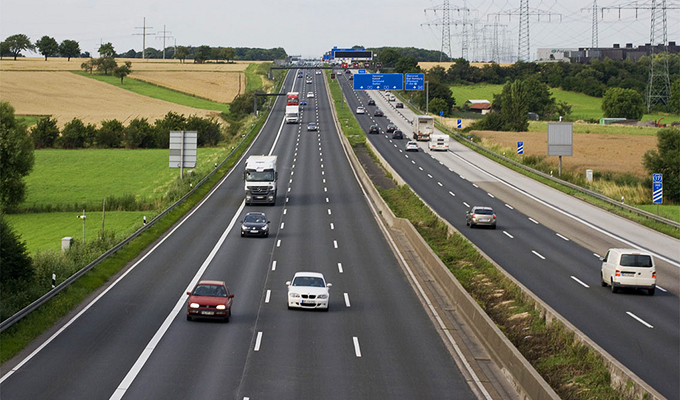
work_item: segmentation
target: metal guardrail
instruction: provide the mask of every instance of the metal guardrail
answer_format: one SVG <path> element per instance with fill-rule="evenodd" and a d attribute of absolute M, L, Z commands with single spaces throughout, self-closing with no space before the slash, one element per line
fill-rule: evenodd
<path fill-rule="evenodd" d="M 248 134 L 244 135 L 242 140 L 232 150 L 219 165 L 215 167 L 212 171 L 196 184 L 196 186 L 138 230 L 128 237 L 104 253 L 51 290 L 21 310 L 0 323 L 0 332 L 2 332 L 20 320 L 45 303 L 65 289 L 71 284 L 88 272 L 108 257 L 119 250 L 152 226 L 164 216 L 173 210 L 199 189 L 212 175 L 217 172 L 245 142 L 248 137 L 252 134 L 255 127 L 259 122 L 259 119 L 253 126 Z M 268 113 L 267 118 L 272 114 Z M 271 104 L 269 108 L 271 111 Z"/>

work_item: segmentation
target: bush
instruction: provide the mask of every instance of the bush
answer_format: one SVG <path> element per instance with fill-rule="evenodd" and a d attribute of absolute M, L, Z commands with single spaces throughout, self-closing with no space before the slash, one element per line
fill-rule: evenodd
<path fill-rule="evenodd" d="M 138 118 L 131 121 L 127 127 L 123 131 L 123 142 L 125 147 L 129 149 L 144 148 L 155 148 L 155 140 L 153 132 L 153 128 L 148 122 L 147 118 L 138 119 Z"/>
<path fill-rule="evenodd" d="M 158 149 L 159 148 L 169 148 L 169 139 L 170 131 L 179 131 L 186 130 L 186 125 L 187 119 L 182 115 L 172 112 L 168 112 L 163 120 L 156 120 L 154 124 L 154 141 Z"/>
<path fill-rule="evenodd" d="M 644 100 L 638 92 L 632 89 L 615 88 L 607 89 L 604 95 L 601 107 L 605 118 L 623 118 L 640 120 L 644 114 L 645 108 Z"/>
<path fill-rule="evenodd" d="M 66 124 L 62 130 L 61 136 L 59 140 L 60 147 L 64 149 L 72 149 L 83 148 L 84 146 L 87 134 L 87 128 L 80 119 L 75 118 Z"/>
<path fill-rule="evenodd" d="M 30 135 L 33 140 L 34 148 L 38 149 L 54 147 L 56 141 L 59 136 L 59 129 L 57 125 L 57 121 L 49 116 L 39 120 L 35 126 L 31 128 Z"/>
<path fill-rule="evenodd" d="M 3 265 L 0 269 L 0 286 L 3 291 L 15 287 L 20 283 L 31 279 L 33 275 L 32 261 L 28 254 L 25 242 L 21 242 L 21 236 L 17 235 L 5 219 L 0 215 L 0 265 Z"/>
<path fill-rule="evenodd" d="M 186 131 L 197 131 L 198 135 L 197 141 L 197 145 L 202 147 L 205 146 L 215 146 L 224 138 L 221 132 L 219 123 L 213 119 L 203 118 L 196 116 L 190 116 L 186 123 Z"/>
<path fill-rule="evenodd" d="M 659 130 L 657 134 L 658 139 L 657 150 L 650 150 L 645 153 L 643 160 L 644 167 L 650 174 L 657 173 L 663 173 L 664 198 L 676 202 L 680 202 L 680 129 L 671 127 Z"/>
<path fill-rule="evenodd" d="M 123 141 L 125 128 L 122 123 L 115 119 L 113 120 L 106 120 L 102 122 L 102 124 L 97 133 L 97 146 L 105 148 L 121 148 Z"/>

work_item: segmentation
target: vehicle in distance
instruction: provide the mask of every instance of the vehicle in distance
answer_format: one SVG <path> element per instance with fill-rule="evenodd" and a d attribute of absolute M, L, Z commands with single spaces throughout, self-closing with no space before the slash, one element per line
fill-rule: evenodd
<path fill-rule="evenodd" d="M 308 92 L 307 94 L 307 98 L 314 98 L 314 93 L 312 92 Z"/>
<path fill-rule="evenodd" d="M 300 71 L 298 71 L 297 76 L 298 78 L 302 78 L 303 77 L 303 73 L 300 69 Z"/>
<path fill-rule="evenodd" d="M 299 105 L 307 105 L 307 104 L 306 100 L 301 100 L 303 101 L 300 101 Z"/>
<path fill-rule="evenodd" d="M 307 131 L 318 131 L 318 124 L 314 122 L 309 122 L 307 125 Z"/>
<path fill-rule="evenodd" d="M 366 109 L 362 106 L 358 106 L 356 110 L 356 114 L 364 114 L 366 113 Z"/>
<path fill-rule="evenodd" d="M 275 206 L 277 191 L 277 155 L 270 156 L 266 155 L 252 155 L 247 158 L 244 172 L 245 192 L 245 199 L 246 205 L 257 203 L 268 203 Z"/>
<path fill-rule="evenodd" d="M 187 293 L 189 296 L 187 304 L 187 320 L 191 321 L 194 317 L 222 319 L 224 322 L 228 322 L 231 315 L 231 307 L 234 295 L 230 293 L 224 281 L 204 280 L 199 282 L 193 290 Z"/>
<path fill-rule="evenodd" d="M 430 138 L 431 139 L 427 146 L 431 150 L 440 150 L 447 151 L 449 148 L 449 136 L 445 134 L 432 134 Z"/>
<path fill-rule="evenodd" d="M 261 212 L 248 212 L 245 216 L 241 226 L 241 237 L 254 235 L 257 236 L 268 237 L 269 233 L 269 227 L 270 221 L 267 220 L 265 213 Z"/>
<path fill-rule="evenodd" d="M 313 81 L 311 77 L 307 77 L 306 80 L 306 84 L 312 84 L 313 82 Z"/>
<path fill-rule="evenodd" d="M 610 286 L 613 293 L 617 293 L 620 288 L 639 288 L 646 289 L 649 295 L 654 295 L 656 286 L 656 272 L 652 254 L 635 249 L 614 248 L 608 250 L 607 254 L 602 258 L 601 275 L 601 284 L 603 287 Z"/>
<path fill-rule="evenodd" d="M 374 112 L 374 116 L 378 117 L 382 117 L 384 116 L 384 112 L 378 108 Z"/>
<path fill-rule="evenodd" d="M 400 140 L 404 138 L 403 134 L 401 130 L 395 130 L 394 132 L 393 130 L 392 138 L 394 139 L 398 139 Z"/>
<path fill-rule="evenodd" d="M 416 115 L 414 119 L 413 130 L 413 140 L 419 140 L 428 141 L 430 140 L 430 136 L 434 131 L 434 117 L 427 115 Z"/>
<path fill-rule="evenodd" d="M 345 74 L 351 74 L 351 71 L 349 70 L 345 70 Z"/>
<path fill-rule="evenodd" d="M 298 123 L 299 119 L 299 111 L 300 107 L 299 105 L 296 105 L 292 106 L 286 106 L 285 115 L 286 124 L 287 123 Z"/>
<path fill-rule="evenodd" d="M 475 226 L 480 225 L 490 226 L 494 229 L 496 229 L 496 215 L 491 207 L 481 206 L 474 206 L 466 212 L 466 225 L 470 226 L 470 228 L 474 228 Z"/>
<path fill-rule="evenodd" d="M 329 308 L 329 289 L 332 285 L 326 282 L 323 274 L 315 272 L 296 272 L 292 281 L 285 282 L 288 287 L 287 303 L 289 308 L 322 309 L 327 312 Z"/>
<path fill-rule="evenodd" d="M 369 105 L 373 105 L 377 104 L 375 102 L 375 100 L 371 99 L 369 99 L 367 104 Z"/>
<path fill-rule="evenodd" d="M 376 124 L 369 126 L 369 134 L 379 134 L 380 132 L 379 126 Z"/>
<path fill-rule="evenodd" d="M 404 108 L 404 106 L 402 102 L 398 102 L 395 104 L 395 108 Z"/>
<path fill-rule="evenodd" d="M 406 143 L 405 150 L 408 151 L 419 151 L 419 146 L 417 142 L 415 141 L 409 141 Z"/>
<path fill-rule="evenodd" d="M 321 71 L 319 70 L 318 70 L 314 73 L 317 75 L 321 75 Z"/>
<path fill-rule="evenodd" d="M 348 80 L 353 81 L 353 75 L 349 75 L 351 76 L 348 78 Z"/>
<path fill-rule="evenodd" d="M 391 133 L 397 130 L 397 126 L 395 124 L 389 123 L 386 128 L 386 132 Z"/>

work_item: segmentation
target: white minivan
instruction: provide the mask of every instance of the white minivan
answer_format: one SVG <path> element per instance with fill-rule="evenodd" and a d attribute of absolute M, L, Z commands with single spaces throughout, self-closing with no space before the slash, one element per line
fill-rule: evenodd
<path fill-rule="evenodd" d="M 638 288 L 647 289 L 648 295 L 654 295 L 656 286 L 656 272 L 652 254 L 635 249 L 625 249 L 615 248 L 609 250 L 606 255 L 602 258 L 601 277 L 601 284 L 604 288 L 609 284 L 613 293 L 617 292 L 619 288 Z"/>

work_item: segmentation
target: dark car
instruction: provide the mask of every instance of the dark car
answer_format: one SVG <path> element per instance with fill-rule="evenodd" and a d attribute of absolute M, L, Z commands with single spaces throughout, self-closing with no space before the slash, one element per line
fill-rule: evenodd
<path fill-rule="evenodd" d="M 349 75 L 351 76 L 347 79 L 353 81 L 353 75 Z"/>
<path fill-rule="evenodd" d="M 374 112 L 374 116 L 379 117 L 383 117 L 384 115 L 383 111 L 379 109 L 376 109 Z"/>
<path fill-rule="evenodd" d="M 307 125 L 307 131 L 318 131 L 319 129 L 318 124 L 314 122 L 309 122 Z"/>
<path fill-rule="evenodd" d="M 397 126 L 395 124 L 389 123 L 386 128 L 386 132 L 391 133 L 397 130 Z"/>
<path fill-rule="evenodd" d="M 241 226 L 241 236 L 254 235 L 268 237 L 269 233 L 269 225 L 270 221 L 268 221 L 265 214 L 261 212 L 248 212 L 245 216 Z"/>
<path fill-rule="evenodd" d="M 373 99 L 369 99 L 367 104 L 370 105 L 374 105 L 376 104 L 374 100 Z"/>
<path fill-rule="evenodd" d="M 404 107 L 403 103 L 399 102 L 398 101 L 395 105 L 395 108 L 404 108 Z"/>
<path fill-rule="evenodd" d="M 345 70 L 345 74 L 351 74 L 351 71 L 349 70 Z"/>
<path fill-rule="evenodd" d="M 402 131 L 398 130 L 394 130 L 393 133 L 392 138 L 395 139 L 400 139 L 400 140 L 404 138 Z"/>
<path fill-rule="evenodd" d="M 474 206 L 470 210 L 466 212 L 466 225 L 470 226 L 471 229 L 478 225 L 482 225 L 491 226 L 492 229 L 496 229 L 496 215 L 491 207 L 479 206 Z"/>
<path fill-rule="evenodd" d="M 223 281 L 204 280 L 199 282 L 191 292 L 186 292 L 189 296 L 187 304 L 187 320 L 191 321 L 194 317 L 222 319 L 224 322 L 228 322 L 231 315 L 231 307 L 234 295 L 230 293 L 226 285 Z"/>
<path fill-rule="evenodd" d="M 369 129 L 369 134 L 378 134 L 380 133 L 380 129 L 379 126 L 374 124 L 375 125 L 371 125 Z"/>

